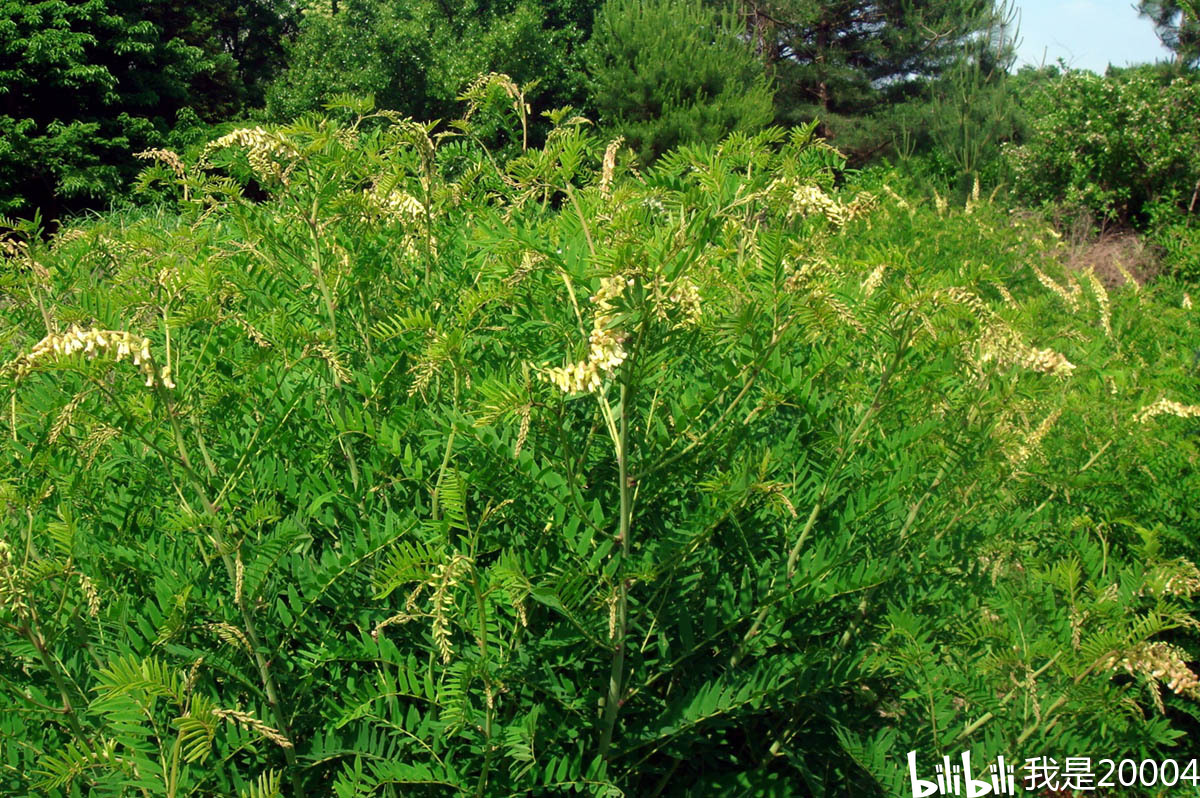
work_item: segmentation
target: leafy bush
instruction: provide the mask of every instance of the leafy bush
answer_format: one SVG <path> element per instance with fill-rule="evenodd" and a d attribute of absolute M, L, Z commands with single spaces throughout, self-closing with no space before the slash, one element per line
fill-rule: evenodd
<path fill-rule="evenodd" d="M 1196 321 L 1174 286 L 1109 292 L 1093 276 L 1062 273 L 1046 227 L 974 198 L 965 209 L 918 199 L 888 172 L 869 172 L 841 193 L 831 189 L 839 157 L 805 130 L 762 132 L 674 150 L 640 175 L 577 120 L 563 119 L 545 144 L 501 163 L 468 139 L 430 138 L 428 127 L 360 107 L 361 119 L 237 131 L 211 143 L 194 162 L 165 153 L 144 178 L 177 191 L 178 210 L 107 216 L 54 239 L 9 239 L 0 306 L 7 413 L 0 555 L 0 723 L 8 794 L 429 795 L 630 794 L 902 793 L 904 752 L 1032 756 L 1054 751 L 1163 756 L 1193 726 L 1197 513 L 1194 419 Z M 250 175 L 268 196 L 255 203 L 241 196 Z"/>
<path fill-rule="evenodd" d="M 338 14 L 312 9 L 304 16 L 297 39 L 289 45 L 287 70 L 269 87 L 266 110 L 274 119 L 291 119 L 304 113 L 322 110 L 325 103 L 344 93 L 373 94 L 379 106 L 421 119 L 447 118 L 457 110 L 456 98 L 464 86 L 482 72 L 502 71 L 523 85 L 537 83 L 539 99 L 552 106 L 580 102 L 580 70 L 575 51 L 589 32 L 594 3 L 589 0 L 558 0 L 552 3 L 475 1 L 459 5 L 452 14 L 436 0 L 400 3 L 390 0 L 346 0 L 337 4 Z"/>
<path fill-rule="evenodd" d="M 1163 259 L 1169 271 L 1181 279 L 1191 283 L 1200 282 L 1200 228 L 1193 222 L 1170 217 L 1164 224 L 1152 227 L 1150 238 L 1161 250 Z"/>
<path fill-rule="evenodd" d="M 194 4 L 137 4 L 116 0 L 65 3 L 58 0 L 3 0 L 0 4 L 0 84 L 3 88 L 0 110 L 0 214 L 30 216 L 40 209 L 45 217 L 111 203 L 141 167 L 131 154 L 161 144 L 180 110 L 194 107 L 208 119 L 232 113 L 255 94 L 255 80 L 269 74 L 278 42 L 265 40 L 286 30 L 286 22 L 269 3 L 222 2 L 220 15 Z M 227 53 L 224 36 L 234 38 L 238 59 Z"/>
<path fill-rule="evenodd" d="M 716 11 L 699 0 L 608 0 L 598 14 L 593 35 L 586 48 L 589 103 L 597 110 L 600 121 L 625 137 L 644 160 L 650 160 L 678 145 L 691 142 L 715 142 L 734 130 L 753 134 L 770 123 L 774 116 L 773 95 L 765 75 L 765 67 L 742 39 L 737 19 L 731 11 Z"/>
<path fill-rule="evenodd" d="M 1120 222 L 1144 222 L 1150 203 L 1167 203 L 1184 209 L 1200 179 L 1200 132 L 1194 123 L 1200 113 L 1200 82 L 1189 78 L 1164 79 L 1153 70 L 1136 70 L 1106 79 L 1087 72 L 1068 72 L 1055 80 L 1033 83 L 1032 95 L 1024 100 L 1031 128 L 1025 143 L 1008 149 L 1008 160 L 1015 174 L 1016 186 L 1021 197 L 1037 203 L 1061 201 L 1085 207 L 1099 217 Z"/>

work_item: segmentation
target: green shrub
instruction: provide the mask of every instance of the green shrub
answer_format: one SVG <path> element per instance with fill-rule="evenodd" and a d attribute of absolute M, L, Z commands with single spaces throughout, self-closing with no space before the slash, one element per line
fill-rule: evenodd
<path fill-rule="evenodd" d="M 586 48 L 588 98 L 602 122 L 624 137 L 647 162 L 682 143 L 714 142 L 733 131 L 757 132 L 773 120 L 773 94 L 765 75 L 765 67 L 741 38 L 739 24 L 731 10 L 716 11 L 699 0 L 608 0 L 598 14 L 592 38 Z"/>
<path fill-rule="evenodd" d="M 1200 179 L 1200 131 L 1194 121 L 1200 117 L 1200 83 L 1188 77 L 1165 81 L 1152 70 L 1138 70 L 1107 78 L 1084 72 L 1069 72 L 1054 80 L 1037 82 L 1023 102 L 1029 117 L 1030 130 L 1025 143 L 1009 148 L 1007 154 L 1020 196 L 1035 203 L 1060 202 L 1081 206 L 1102 218 L 1122 222 L 1144 222 L 1151 203 L 1169 202 L 1183 209 Z"/>
<path fill-rule="evenodd" d="M 966 207 L 919 199 L 893 173 L 871 170 L 841 192 L 831 188 L 840 157 L 805 131 L 771 130 L 673 150 L 639 175 L 577 120 L 563 118 L 544 146 L 500 162 L 468 138 L 430 140 L 427 127 L 357 104 L 362 118 L 231 132 L 182 164 L 165 152 L 144 179 L 175 191 L 176 209 L 105 216 L 53 239 L 7 239 L 11 265 L 0 283 L 0 385 L 7 400 L 0 495 L 0 721 L 6 794 L 420 795 L 673 794 L 904 794 L 904 752 L 930 757 L 969 747 L 980 759 L 1061 754 L 1162 757 L 1193 727 L 1194 596 L 1200 588 L 1195 415 L 1197 320 L 1174 284 L 1109 292 L 1090 275 L 1063 273 L 1047 226 L 974 197 Z M 251 179 L 266 196 L 252 203 L 241 195 Z"/>
<path fill-rule="evenodd" d="M 589 31 L 594 3 L 589 0 L 559 0 L 553 3 L 474 1 L 457 6 L 453 15 L 435 0 L 402 3 L 391 0 L 346 0 L 338 3 L 338 14 L 312 9 L 305 14 L 296 40 L 288 46 L 288 69 L 268 88 L 267 110 L 272 119 L 285 120 L 323 109 L 325 103 L 343 93 L 372 94 L 379 106 L 424 120 L 449 118 L 457 109 L 456 97 L 480 73 L 500 70 L 522 85 L 537 83 L 539 100 L 551 106 L 580 102 L 579 67 L 575 52 Z"/>
<path fill-rule="evenodd" d="M 1200 282 L 1200 226 L 1184 221 L 1173 220 L 1153 229 L 1150 238 L 1161 250 L 1166 269 L 1181 279 L 1191 283 Z"/>

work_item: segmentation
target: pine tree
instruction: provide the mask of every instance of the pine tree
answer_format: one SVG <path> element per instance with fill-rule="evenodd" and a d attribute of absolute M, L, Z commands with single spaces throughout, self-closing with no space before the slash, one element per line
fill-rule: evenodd
<path fill-rule="evenodd" d="M 1176 63 L 1182 66 L 1192 66 L 1200 62 L 1200 2 L 1196 0 L 1141 0 L 1138 10 L 1141 15 L 1147 17 L 1153 22 L 1157 34 L 1164 45 L 1176 54 Z"/>
<path fill-rule="evenodd" d="M 589 76 L 589 97 L 602 123 L 609 124 L 646 159 L 652 158 L 681 143 L 692 141 L 715 141 L 734 130 L 755 131 L 774 119 L 772 91 L 764 75 L 763 63 L 743 41 L 735 16 L 706 7 L 700 0 L 609 0 L 598 15 L 586 57 Z"/>
<path fill-rule="evenodd" d="M 938 77 L 957 62 L 965 42 L 991 27 L 1000 11 L 992 0 L 884 0 L 878 3 L 861 0 L 742 0 L 741 10 L 747 22 L 750 39 L 777 74 L 780 104 L 785 118 L 868 112 L 884 100 L 913 96 L 925 79 Z"/>

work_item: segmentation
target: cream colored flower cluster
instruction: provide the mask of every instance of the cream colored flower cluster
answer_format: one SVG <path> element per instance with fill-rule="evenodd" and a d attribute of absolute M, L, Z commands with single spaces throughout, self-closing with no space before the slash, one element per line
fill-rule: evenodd
<path fill-rule="evenodd" d="M 1159 415 L 1172 415 L 1182 418 L 1200 417 L 1200 406 L 1192 405 L 1184 405 L 1180 403 L 1163 398 L 1137 412 L 1134 417 L 1135 423 L 1143 423 Z"/>
<path fill-rule="evenodd" d="M 383 218 L 402 222 L 405 226 L 405 235 L 398 241 L 398 248 L 407 256 L 414 257 L 420 255 L 424 246 L 429 246 L 432 254 L 436 254 L 439 240 L 427 231 L 428 218 L 425 205 L 413 195 L 400 189 L 394 189 L 385 193 L 377 186 L 371 189 L 363 189 L 364 208 L 363 221 L 369 221 Z"/>
<path fill-rule="evenodd" d="M 960 286 L 951 286 L 944 289 L 938 290 L 937 298 L 947 304 L 959 305 L 968 309 L 980 320 L 991 319 L 997 319 L 996 315 L 990 306 L 976 293 Z"/>
<path fill-rule="evenodd" d="M 610 142 L 606 148 L 602 163 L 600 190 L 601 194 L 606 197 L 610 197 L 615 170 L 617 153 L 624 142 L 624 136 L 619 136 Z"/>
<path fill-rule="evenodd" d="M 1113 337 L 1111 322 L 1111 305 L 1109 296 L 1104 286 L 1091 267 L 1084 272 L 1084 276 L 1088 283 L 1097 302 L 1099 310 L 1101 326 L 1109 338 Z"/>
<path fill-rule="evenodd" d="M 594 295 L 588 300 L 596 305 L 598 310 L 598 315 L 609 315 L 614 308 L 613 302 L 624 292 L 627 287 L 633 287 L 634 279 L 620 275 L 614 275 L 601 279 L 600 287 Z"/>
<path fill-rule="evenodd" d="M 1068 277 L 1068 287 L 1063 286 L 1043 272 L 1036 265 L 1030 265 L 1037 279 L 1042 285 L 1060 297 L 1068 306 L 1072 312 L 1078 311 L 1081 292 L 1080 286 Z"/>
<path fill-rule="evenodd" d="M 223 148 L 236 146 L 245 149 L 249 163 L 256 176 L 263 181 L 278 180 L 286 184 L 290 166 L 285 170 L 278 161 L 298 158 L 298 151 L 279 135 L 268 131 L 261 127 L 254 127 L 235 130 L 207 144 L 200 156 L 200 162 L 204 163 L 210 154 Z"/>
<path fill-rule="evenodd" d="M 1181 649 L 1164 642 L 1143 642 L 1120 655 L 1114 655 L 1107 660 L 1106 666 L 1114 670 L 1123 669 L 1132 674 L 1140 675 L 1154 682 L 1165 682 L 1168 689 L 1178 695 L 1200 697 L 1200 679 L 1187 665 L 1188 656 Z"/>
<path fill-rule="evenodd" d="M 365 189 L 364 193 L 369 207 L 376 212 L 403 220 L 423 220 L 425 216 L 425 207 L 420 201 L 407 192 L 396 190 L 392 190 L 385 195 L 377 190 Z"/>
<path fill-rule="evenodd" d="M 4 540 L 0 539 L 0 608 L 4 608 L 16 615 L 23 616 L 28 610 L 24 589 L 22 575 L 13 559 L 10 547 Z"/>
<path fill-rule="evenodd" d="M 614 300 L 629 286 L 633 286 L 633 280 L 618 275 L 601 279 L 601 287 L 590 300 L 598 306 L 589 338 L 589 351 L 587 359 L 564 366 L 544 369 L 543 376 L 566 393 L 594 392 L 601 387 L 603 379 L 612 376 L 628 356 L 623 346 L 624 335 L 610 328 Z"/>
<path fill-rule="evenodd" d="M 861 286 L 865 296 L 869 299 L 882 283 L 887 268 L 887 264 L 880 264 L 874 269 L 862 283 Z"/>
<path fill-rule="evenodd" d="M 823 215 L 832 225 L 841 226 L 846 220 L 846 212 L 842 205 L 815 185 L 799 185 L 793 192 L 789 209 L 789 216 L 806 216 L 816 213 Z"/>
<path fill-rule="evenodd" d="M 981 365 L 993 361 L 1002 366 L 1017 365 L 1036 372 L 1069 377 L 1076 367 L 1063 354 L 1051 349 L 1042 349 L 1029 346 L 1018 332 L 996 315 L 989 305 L 973 292 L 959 287 L 951 287 L 938 292 L 938 299 L 948 304 L 956 304 L 968 309 L 982 320 L 987 320 L 977 343 L 977 362 Z"/>
<path fill-rule="evenodd" d="M 628 355 L 623 347 L 623 336 L 613 331 L 596 326 L 589 336 L 589 357 L 585 360 L 576 362 L 564 367 L 548 368 L 545 373 L 548 379 L 566 393 L 594 392 L 600 388 L 603 378 L 612 376 Z"/>
<path fill-rule="evenodd" d="M 786 292 L 796 292 L 802 290 L 812 282 L 816 276 L 833 271 L 831 265 L 822 258 L 818 257 L 804 260 L 795 265 L 788 267 L 783 287 Z"/>
<path fill-rule="evenodd" d="M 1019 364 L 1028 369 L 1042 373 L 1053 374 L 1059 376 L 1070 376 L 1076 367 L 1067 358 L 1057 351 L 1049 349 L 1041 349 L 1030 347 L 1024 352 Z"/>
<path fill-rule="evenodd" d="M 1139 596 L 1147 593 L 1158 596 L 1172 596 L 1189 598 L 1200 591 L 1200 569 L 1192 562 L 1182 559 L 1158 568 L 1148 575 L 1146 584 L 1139 592 Z"/>
<path fill-rule="evenodd" d="M 1001 321 L 996 321 L 986 327 L 978 342 L 977 362 L 982 365 L 994 360 L 1000 367 L 1014 365 L 1041 373 L 1065 377 L 1070 377 L 1076 367 L 1063 355 L 1055 350 L 1032 347 L 1026 344 L 1018 332 Z"/>
<path fill-rule="evenodd" d="M 661 321 L 668 321 L 673 317 L 680 317 L 674 327 L 693 327 L 700 323 L 702 316 L 701 297 L 695 284 L 689 277 L 680 277 L 670 284 L 659 278 L 653 284 L 652 302 L 654 306 L 655 314 Z"/>
<path fill-rule="evenodd" d="M 1034 429 L 1024 436 L 1018 444 L 1005 452 L 1011 466 L 1015 469 L 1021 468 L 1033 457 L 1040 457 L 1042 442 L 1061 416 L 1062 409 L 1055 409 Z"/>
<path fill-rule="evenodd" d="M 149 149 L 134 154 L 134 157 L 144 160 L 156 160 L 168 166 L 180 180 L 185 179 L 185 167 L 179 155 L 172 151 L 164 149 Z"/>
<path fill-rule="evenodd" d="M 90 360 L 105 352 L 111 354 L 118 363 L 128 356 L 145 376 L 147 388 L 159 384 L 168 389 L 174 388 L 169 366 L 156 370 L 150 351 L 150 340 L 126 331 L 100 330 L 95 328 L 84 330 L 73 324 L 65 334 L 50 333 L 36 344 L 31 350 L 13 362 L 18 379 L 26 375 L 41 362 L 81 352 Z"/>

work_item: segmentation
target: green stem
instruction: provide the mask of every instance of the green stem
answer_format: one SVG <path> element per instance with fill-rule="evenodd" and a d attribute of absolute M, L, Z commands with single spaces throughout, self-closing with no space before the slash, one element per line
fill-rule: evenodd
<path fill-rule="evenodd" d="M 60 694 L 63 705 L 61 711 L 79 742 L 91 753 L 95 753 L 89 739 L 85 733 L 71 702 L 70 696 L 65 682 L 59 669 L 52 659 L 37 625 L 36 618 L 31 618 L 31 625 L 22 624 L 21 628 L 22 632 L 37 652 L 43 665 L 50 674 Z"/>
<path fill-rule="evenodd" d="M 624 670 L 625 640 L 627 632 L 628 588 L 624 575 L 624 564 L 630 553 L 631 513 L 632 507 L 628 474 L 628 415 L 629 393 L 626 384 L 621 384 L 621 402 L 618 437 L 614 441 L 618 463 L 619 500 L 619 535 L 621 567 L 617 571 L 619 581 L 617 599 L 614 649 L 606 697 L 600 744 L 600 756 L 607 758 L 620 707 Z"/>
<path fill-rule="evenodd" d="M 589 227 L 580 205 L 573 190 L 571 183 L 569 181 L 565 183 L 566 192 L 571 200 L 578 217 L 581 223 L 582 228 L 590 253 L 594 256 L 596 251 Z"/>
<path fill-rule="evenodd" d="M 484 725 L 485 749 L 484 760 L 477 785 L 476 794 L 478 798 L 484 796 L 494 748 L 492 742 L 493 712 L 493 697 L 491 681 L 488 672 L 488 652 L 486 614 L 486 607 L 483 595 L 479 585 L 477 572 L 472 563 L 472 573 L 471 584 L 476 602 L 479 627 L 479 637 L 478 641 L 484 673 L 484 677 L 486 695 Z"/>
<path fill-rule="evenodd" d="M 183 730 L 181 729 L 178 733 L 171 751 L 169 772 L 167 782 L 167 798 L 174 798 L 178 789 L 179 773 L 179 764 L 181 757 L 181 748 L 183 740 Z"/>
<path fill-rule="evenodd" d="M 281 706 L 276 685 L 268 663 L 263 654 L 264 649 L 255 624 L 243 596 L 237 595 L 235 600 L 241 615 L 245 632 L 275 721 L 280 731 L 289 742 L 289 746 L 282 746 L 289 769 L 295 798 L 304 798 L 305 793 L 300 777 L 298 760 L 291 742 L 290 726 Z M 218 510 L 209 499 L 204 485 L 194 470 L 187 452 L 183 434 L 168 396 L 160 385 L 159 389 L 166 405 L 179 457 L 206 511 L 213 519 L 211 528 L 217 548 L 231 583 L 237 583 L 237 568 L 229 553 L 229 546 L 217 520 Z"/>
<path fill-rule="evenodd" d="M 749 393 L 770 356 L 784 339 L 784 335 L 800 317 L 795 314 L 773 333 L 772 338 L 753 361 L 741 370 L 747 375 L 745 382 L 714 423 L 708 426 L 706 430 L 681 449 L 640 470 L 634 477 L 634 482 L 639 482 L 678 461 L 707 441 L 714 432 L 724 428 L 726 421 Z M 717 403 L 723 394 L 719 394 L 707 403 L 696 415 L 685 429 L 675 434 L 676 439 L 686 439 L 695 423 Z"/>
<path fill-rule="evenodd" d="M 458 404 L 458 398 L 459 392 L 457 374 L 454 378 L 453 410 L 451 418 L 451 427 L 435 486 L 431 496 L 431 514 L 432 520 L 436 521 L 440 519 L 439 504 L 439 496 L 444 480 L 445 475 L 450 463 L 457 430 Z"/>
<path fill-rule="evenodd" d="M 854 449 L 859 437 L 881 406 L 881 398 L 903 356 L 907 341 L 907 320 L 898 339 L 895 354 L 882 375 L 871 403 L 842 447 L 837 459 L 828 473 L 799 537 L 789 552 L 785 570 L 786 580 L 789 584 L 794 577 L 799 556 L 812 531 L 829 495 L 831 488 Z M 765 604 L 756 614 L 753 622 L 730 661 L 730 668 L 736 667 L 744 657 L 747 645 L 752 638 L 757 635 L 769 611 L 770 604 Z M 773 579 L 768 593 L 775 587 Z"/>
<path fill-rule="evenodd" d="M 316 224 L 317 204 L 315 200 L 312 215 L 306 218 L 313 241 L 314 249 L 314 259 L 313 270 L 321 292 L 330 327 L 331 342 L 336 354 L 338 338 L 335 310 L 332 295 L 323 274 L 319 234 L 319 230 Z M 356 458 L 351 447 L 339 435 L 338 442 L 347 460 L 351 475 L 352 484 L 356 493 L 359 487 L 359 476 Z M 331 367 L 339 412 L 345 417 L 345 404 L 341 381 L 336 369 Z"/>

